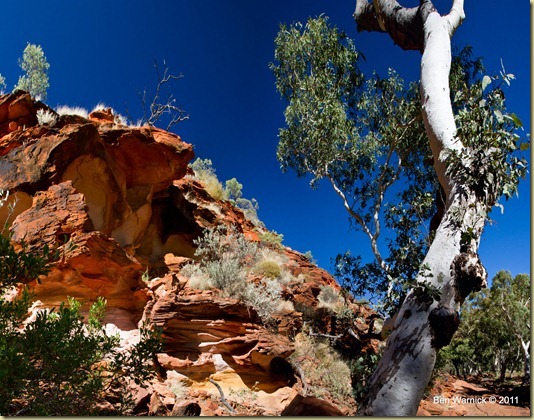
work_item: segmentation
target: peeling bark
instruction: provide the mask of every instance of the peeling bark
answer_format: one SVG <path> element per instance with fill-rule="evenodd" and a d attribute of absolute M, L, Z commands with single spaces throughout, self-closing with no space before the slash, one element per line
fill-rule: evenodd
<path fill-rule="evenodd" d="M 354 17 L 359 30 L 375 30 L 385 32 L 403 49 L 414 49 L 422 51 L 421 66 L 421 91 L 422 111 L 426 130 L 433 156 L 435 170 L 446 197 L 444 213 L 422 266 L 428 269 L 419 273 L 417 280 L 422 285 L 427 284 L 439 291 L 438 300 L 419 297 L 412 291 L 405 300 L 396 318 L 393 331 L 388 340 L 384 354 L 371 378 L 369 391 L 359 410 L 359 415 L 388 416 L 415 416 L 425 388 L 430 378 L 435 362 L 438 349 L 449 343 L 459 324 L 458 310 L 468 294 L 485 286 L 487 274 L 477 255 L 478 243 L 485 221 L 485 207 L 473 191 L 469 191 L 459 182 L 447 175 L 447 151 L 463 152 L 464 147 L 456 137 L 456 129 L 449 91 L 449 74 L 451 63 L 451 47 L 450 38 L 464 17 L 463 0 L 455 0 L 449 14 L 441 17 L 429 0 L 421 0 L 420 6 L 415 8 L 404 8 L 394 0 L 357 0 Z M 462 232 L 472 232 L 470 243 L 462 243 Z"/>

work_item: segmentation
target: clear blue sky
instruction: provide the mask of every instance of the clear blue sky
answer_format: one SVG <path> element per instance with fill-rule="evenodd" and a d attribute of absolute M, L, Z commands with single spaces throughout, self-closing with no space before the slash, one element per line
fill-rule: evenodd
<path fill-rule="evenodd" d="M 392 66 L 407 80 L 418 79 L 420 53 L 402 52 L 385 34 L 357 33 L 352 16 L 355 0 L 274 0 L 270 1 L 222 0 L 41 1 L 28 0 L 2 3 L 2 22 L 0 26 L 0 73 L 6 77 L 9 89 L 16 83 L 19 73 L 17 62 L 27 42 L 41 44 L 51 65 L 48 103 L 53 107 L 59 104 L 76 105 L 91 108 L 101 101 L 124 113 L 127 107 L 134 116 L 140 116 L 138 90 L 155 86 L 154 60 L 166 59 L 173 73 L 183 73 L 185 77 L 174 85 L 179 104 L 190 114 L 190 119 L 173 129 L 186 141 L 194 143 L 197 156 L 212 159 L 220 180 L 235 177 L 244 184 L 244 196 L 258 199 L 260 206 L 259 216 L 269 228 L 284 234 L 286 245 L 303 252 L 310 250 L 321 266 L 330 270 L 331 258 L 347 249 L 370 259 L 369 245 L 365 238 L 349 229 L 348 220 L 336 196 L 324 185 L 318 190 L 311 190 L 305 179 L 299 179 L 292 173 L 282 174 L 275 156 L 278 128 L 283 125 L 284 104 L 275 90 L 273 77 L 267 65 L 273 59 L 274 41 L 280 22 L 290 23 L 323 13 L 329 16 L 332 22 L 352 36 L 368 60 L 363 69 L 384 72 Z M 526 132 L 530 132 L 530 5 L 524 1 L 509 4 L 494 0 L 466 0 L 466 19 L 455 35 L 453 42 L 460 46 L 471 44 L 476 55 L 483 56 L 489 73 L 498 73 L 502 59 L 508 72 L 514 73 L 517 79 L 507 93 L 508 107 L 522 118 Z M 495 224 L 487 227 L 480 248 L 480 254 L 491 278 L 501 268 L 514 273 L 530 273 L 530 180 L 525 180 L 520 187 L 520 198 L 506 203 L 504 215 L 494 211 Z M 435 2 L 440 11 L 444 12 L 451 2 L 441 0 Z M 412 7 L 420 2 L 412 0 L 400 3 Z"/>

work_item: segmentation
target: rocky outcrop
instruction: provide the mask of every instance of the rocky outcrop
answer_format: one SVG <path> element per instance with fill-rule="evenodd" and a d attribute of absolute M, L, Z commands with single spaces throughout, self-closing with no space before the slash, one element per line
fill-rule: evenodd
<path fill-rule="evenodd" d="M 326 285 L 339 291 L 339 286 L 327 272 L 310 263 L 302 254 L 284 247 L 277 249 L 292 279 L 283 286 L 283 296 L 295 309 L 287 308 L 275 314 L 272 323 L 265 325 L 254 310 L 238 300 L 227 297 L 215 290 L 196 290 L 180 270 L 195 257 L 195 240 L 205 229 L 223 224 L 234 227 L 250 241 L 258 242 L 262 232 L 228 201 L 216 200 L 208 194 L 201 183 L 188 176 L 188 163 L 194 156 L 192 146 L 182 141 L 179 136 L 151 127 L 130 127 L 118 124 L 110 110 L 94 112 L 87 118 L 71 115 L 57 116 L 49 125 L 39 125 L 36 113 L 40 109 L 55 113 L 45 105 L 34 101 L 23 91 L 0 96 L 0 189 L 10 191 L 9 206 L 0 207 L 0 222 L 9 224 L 13 242 L 31 251 L 46 246 L 57 254 L 48 274 L 30 284 L 37 300 L 34 310 L 57 306 L 69 296 L 83 300 L 85 309 L 101 295 L 107 299 L 107 330 L 120 335 L 123 346 L 139 339 L 139 328 L 145 323 L 161 327 L 165 341 L 164 351 L 157 356 L 158 379 L 147 389 L 137 389 L 135 398 L 137 414 L 201 413 L 205 415 L 230 414 L 221 402 L 223 392 L 239 414 L 278 415 L 302 390 L 302 380 L 286 360 L 293 352 L 292 338 L 311 318 L 326 334 L 341 335 L 346 326 L 340 325 L 332 311 L 318 307 L 318 295 Z M 377 342 L 365 337 L 369 332 L 370 310 L 349 301 L 349 309 L 358 315 L 347 344 L 358 351 L 366 346 L 373 351 Z M 352 403 L 342 411 L 347 414 Z"/>

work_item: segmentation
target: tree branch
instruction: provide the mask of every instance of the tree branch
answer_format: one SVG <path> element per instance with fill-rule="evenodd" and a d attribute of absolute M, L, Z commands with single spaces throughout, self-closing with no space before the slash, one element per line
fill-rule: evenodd
<path fill-rule="evenodd" d="M 233 408 L 227 401 L 225 397 L 222 389 L 220 385 L 212 379 L 210 377 L 209 381 L 216 386 L 220 394 L 220 399 L 222 404 L 223 403 L 232 413 L 236 413 L 236 412 Z"/>
<path fill-rule="evenodd" d="M 410 8 L 403 7 L 395 0 L 375 0 L 371 3 L 367 0 L 357 0 L 354 15 L 358 32 L 365 31 L 371 31 L 388 32 L 395 43 L 405 50 L 417 50 L 422 51 L 424 46 L 422 11 L 428 10 L 423 5 L 431 2 L 423 0 L 422 1 L 422 6 Z"/>
<path fill-rule="evenodd" d="M 381 255 L 378 248 L 377 241 L 377 236 L 371 232 L 369 228 L 361 216 L 353 210 L 349 204 L 347 199 L 345 195 L 337 185 L 327 170 L 325 176 L 330 182 L 333 188 L 336 193 L 342 200 L 345 208 L 349 214 L 351 216 L 355 219 L 362 228 L 364 232 L 369 238 L 371 243 L 371 247 L 376 260 L 382 269 L 385 273 L 389 273 L 389 267 L 384 260 Z"/>
<path fill-rule="evenodd" d="M 143 123 L 153 126 L 166 114 L 170 115 L 170 120 L 166 128 L 167 131 L 176 124 L 185 120 L 190 119 L 186 112 L 179 107 L 175 105 L 176 100 L 171 93 L 166 99 L 162 100 L 160 99 L 162 88 L 164 88 L 169 82 L 183 78 L 183 74 L 178 75 L 178 76 L 170 74 L 165 61 L 163 63 L 165 67 L 163 76 L 161 76 L 157 62 L 154 60 L 154 65 L 158 81 L 153 99 L 147 109 L 147 93 L 145 89 L 141 95 L 140 91 L 139 94 L 142 104 L 144 116 L 143 117 Z M 150 115 L 147 115 L 150 110 Z"/>
<path fill-rule="evenodd" d="M 465 18 L 464 5 L 464 0 L 454 0 L 451 10 L 447 16 L 445 16 L 449 29 L 449 34 L 451 38 L 455 31 L 459 26 Z"/>

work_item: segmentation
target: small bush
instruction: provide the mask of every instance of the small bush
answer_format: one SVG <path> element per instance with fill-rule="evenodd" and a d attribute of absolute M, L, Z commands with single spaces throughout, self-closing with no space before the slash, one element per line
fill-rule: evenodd
<path fill-rule="evenodd" d="M 224 200 L 226 197 L 224 189 L 220 181 L 215 176 L 211 175 L 210 176 L 206 176 L 202 179 L 205 189 L 211 197 L 217 200 Z"/>
<path fill-rule="evenodd" d="M 357 402 L 361 401 L 367 392 L 368 382 L 378 363 L 380 356 L 370 353 L 362 353 L 357 357 L 349 362 L 351 372 L 354 396 Z"/>
<path fill-rule="evenodd" d="M 320 341 L 303 333 L 299 333 L 295 338 L 295 352 L 290 356 L 289 361 L 296 366 L 299 366 L 302 370 L 313 395 L 319 398 L 329 397 L 339 400 L 343 400 L 352 396 L 351 373 L 348 366 L 335 351 L 326 343 Z"/>
<path fill-rule="evenodd" d="M 317 265 L 317 262 L 313 256 L 311 251 L 309 250 L 302 255 L 312 264 Z"/>
<path fill-rule="evenodd" d="M 344 300 L 340 293 L 330 285 L 324 285 L 320 287 L 321 291 L 317 297 L 318 301 L 318 307 L 324 307 L 329 309 L 336 313 L 337 313 L 343 308 L 344 304 Z"/>
<path fill-rule="evenodd" d="M 261 243 L 266 245 L 271 246 L 278 249 L 282 248 L 283 235 L 278 233 L 274 231 L 265 231 L 259 235 Z"/>
<path fill-rule="evenodd" d="M 188 286 L 193 289 L 206 290 L 214 287 L 209 278 L 203 273 L 198 264 L 192 263 L 186 265 L 181 269 L 180 274 L 188 278 L 189 278 Z"/>
<path fill-rule="evenodd" d="M 266 277 L 270 279 L 275 279 L 280 277 L 282 271 L 280 266 L 277 262 L 270 260 L 262 260 L 257 263 L 254 267 L 253 272 L 261 276 Z"/>
<path fill-rule="evenodd" d="M 5 88 L 6 88 L 5 77 L 0 74 L 0 94 L 4 94 Z"/>
<path fill-rule="evenodd" d="M 52 253 L 45 249 L 40 253 L 36 251 L 29 254 L 24 248 L 18 252 L 13 248 L 8 235 L 0 235 L 0 411 L 1 415 L 72 416 L 101 414 L 101 408 L 106 394 L 114 393 L 113 414 L 128 414 L 129 384 L 133 380 L 138 386 L 154 375 L 151 365 L 154 356 L 160 349 L 161 344 L 158 335 L 142 327 L 140 341 L 127 350 L 118 348 L 119 337 L 108 335 L 102 323 L 106 304 L 104 299 L 99 298 L 90 308 L 88 322 L 84 324 L 80 309 L 80 303 L 70 297 L 67 305 L 63 302 L 57 310 L 39 312 L 34 319 L 26 319 L 31 302 L 31 296 L 26 287 L 14 300 L 5 300 L 5 294 L 14 286 L 19 286 L 47 272 Z"/>
<path fill-rule="evenodd" d="M 55 124 L 57 120 L 57 117 L 55 113 L 49 110 L 39 109 L 36 114 L 37 119 L 39 125 L 44 126 L 42 125 L 47 125 L 51 126 Z"/>
<path fill-rule="evenodd" d="M 183 275 L 190 275 L 190 287 L 204 287 L 208 284 L 219 289 L 227 296 L 241 300 L 248 306 L 253 308 L 264 322 L 268 322 L 274 313 L 278 311 L 282 301 L 281 296 L 282 289 L 279 281 L 268 276 L 258 284 L 249 283 L 247 279 L 257 266 L 261 257 L 256 244 L 248 240 L 234 228 L 219 227 L 212 229 L 206 229 L 203 236 L 196 240 L 197 249 L 195 254 L 200 260 L 196 268 L 182 268 Z M 278 274 L 280 270 L 278 264 L 275 269 L 271 260 L 268 275 Z"/>
<path fill-rule="evenodd" d="M 295 310 L 293 302 L 286 300 L 281 300 L 278 305 L 277 308 L 276 312 L 289 311 L 293 311 Z"/>
<path fill-rule="evenodd" d="M 280 284 L 275 280 L 263 280 L 258 286 L 252 283 L 248 283 L 245 288 L 242 298 L 246 304 L 254 309 L 258 315 L 264 322 L 268 322 L 274 313 L 278 312 L 281 301 L 281 294 L 282 290 Z"/>
<path fill-rule="evenodd" d="M 228 296 L 239 296 L 243 291 L 246 278 L 251 268 L 257 260 L 258 256 L 257 246 L 248 240 L 234 228 L 227 228 L 222 225 L 214 229 L 207 229 L 204 233 L 204 235 L 195 241 L 197 248 L 195 255 L 200 258 L 200 263 L 199 268 L 204 275 L 209 278 L 213 286 L 220 289 Z"/>

